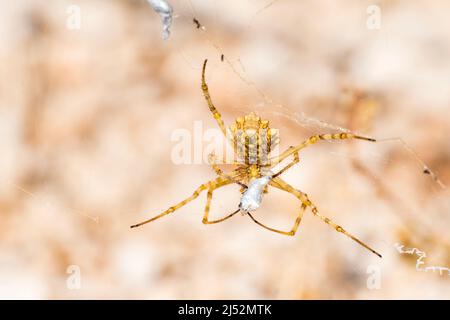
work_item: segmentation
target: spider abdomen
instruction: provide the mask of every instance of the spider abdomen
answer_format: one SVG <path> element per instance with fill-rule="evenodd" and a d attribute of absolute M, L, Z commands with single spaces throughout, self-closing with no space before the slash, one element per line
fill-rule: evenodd
<path fill-rule="evenodd" d="M 240 117 L 236 119 L 235 123 L 230 126 L 234 148 L 236 150 L 238 161 L 247 164 L 267 164 L 269 154 L 278 142 L 276 130 L 269 128 L 269 120 L 261 120 L 261 118 L 254 113 L 250 113 L 244 117 Z"/>

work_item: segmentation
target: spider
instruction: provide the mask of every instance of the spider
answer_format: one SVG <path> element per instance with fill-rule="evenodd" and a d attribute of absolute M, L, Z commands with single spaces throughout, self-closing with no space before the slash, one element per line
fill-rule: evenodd
<path fill-rule="evenodd" d="M 337 231 L 352 239 L 365 248 L 381 258 L 380 254 L 328 218 L 320 214 L 317 208 L 310 199 L 307 194 L 295 188 L 286 182 L 279 176 L 299 162 L 299 151 L 322 140 L 338 140 L 357 139 L 376 143 L 375 139 L 361 136 L 350 133 L 320 134 L 313 135 L 303 142 L 296 146 L 291 146 L 285 151 L 274 157 L 267 157 L 279 141 L 274 129 L 269 128 L 269 121 L 262 119 L 253 112 L 243 117 L 237 118 L 227 131 L 221 115 L 213 104 L 205 78 L 207 59 L 203 64 L 201 79 L 201 86 L 205 100 L 222 133 L 232 145 L 235 153 L 240 157 L 240 161 L 234 161 L 235 169 L 228 173 L 224 173 L 216 164 L 212 153 L 208 160 L 218 177 L 201 185 L 194 191 L 192 195 L 161 213 L 147 220 L 131 226 L 133 228 L 141 226 L 171 213 L 182 207 L 197 198 L 201 192 L 207 190 L 207 196 L 205 209 L 202 222 L 206 224 L 213 224 L 225 221 L 240 211 L 247 215 L 258 225 L 268 230 L 284 235 L 291 236 L 295 235 L 301 222 L 304 213 L 308 207 L 314 215 Z M 298 215 L 291 229 L 287 231 L 272 228 L 256 220 L 250 212 L 257 209 L 261 201 L 262 194 L 268 192 L 268 186 L 282 190 L 291 194 L 300 201 L 300 207 Z M 209 220 L 209 213 L 213 192 L 220 188 L 234 183 L 240 185 L 242 196 L 238 210 L 218 220 Z M 277 173 L 273 174 L 272 169 L 283 161 L 292 156 L 292 161 Z"/>

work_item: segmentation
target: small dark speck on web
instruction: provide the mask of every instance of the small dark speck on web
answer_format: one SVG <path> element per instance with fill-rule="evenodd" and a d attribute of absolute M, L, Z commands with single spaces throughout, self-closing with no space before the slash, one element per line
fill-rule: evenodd
<path fill-rule="evenodd" d="M 200 29 L 201 27 L 201 25 L 199 21 L 195 18 L 193 18 L 193 22 L 196 26 L 197 29 Z"/>

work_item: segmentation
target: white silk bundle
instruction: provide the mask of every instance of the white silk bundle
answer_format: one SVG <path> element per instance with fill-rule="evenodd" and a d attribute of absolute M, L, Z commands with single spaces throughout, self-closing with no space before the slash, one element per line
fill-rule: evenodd
<path fill-rule="evenodd" d="M 163 26 L 163 39 L 166 40 L 169 38 L 170 34 L 170 27 L 172 23 L 173 10 L 171 6 L 167 1 L 161 0 L 147 0 L 154 10 L 154 11 L 160 15 Z"/>

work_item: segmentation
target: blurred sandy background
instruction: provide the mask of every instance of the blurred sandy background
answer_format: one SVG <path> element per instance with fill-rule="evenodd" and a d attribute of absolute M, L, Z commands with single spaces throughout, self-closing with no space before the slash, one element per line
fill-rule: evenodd
<path fill-rule="evenodd" d="M 307 213 L 295 237 L 284 237 L 256 226 L 248 217 L 237 216 L 223 223 L 209 226 L 201 224 L 206 194 L 167 217 L 135 230 L 128 226 L 152 216 L 187 197 L 198 185 L 215 177 L 208 164 L 176 164 L 171 160 L 175 142 L 170 138 L 176 129 L 193 130 L 194 122 L 200 120 L 204 130 L 216 127 L 200 92 L 200 67 L 204 58 L 209 58 L 207 77 L 212 97 L 227 122 L 252 110 L 271 120 L 272 126 L 280 130 L 282 148 L 299 143 L 315 132 L 335 132 L 332 126 L 346 128 L 378 138 L 402 137 L 445 183 L 450 183 L 450 26 L 448 1 L 319 1 L 201 0 L 170 1 L 176 14 L 168 41 L 162 40 L 160 19 L 144 0 L 19 0 L 0 3 L 0 176 L 0 298 L 159 298 L 306 299 L 450 298 L 450 276 L 415 271 L 416 257 L 396 252 L 395 242 L 427 252 L 426 266 L 450 266 L 449 192 L 423 174 L 421 166 L 398 142 L 371 144 L 361 142 L 323 143 L 304 150 L 300 164 L 285 175 L 286 181 L 308 193 L 321 212 L 384 254 L 382 260 Z M 269 224 L 288 230 L 295 219 L 299 205 L 290 195 L 271 190 L 256 216 Z M 218 217 L 235 210 L 239 200 L 238 186 L 216 191 L 211 216 Z M 366 27 L 368 6 L 375 4 L 381 8 L 381 29 L 371 30 Z M 66 26 L 74 5 L 81 9 L 81 28 L 72 30 Z M 207 31 L 196 29 L 192 20 L 195 16 Z M 375 288 L 370 285 L 375 272 L 380 277 Z"/>

